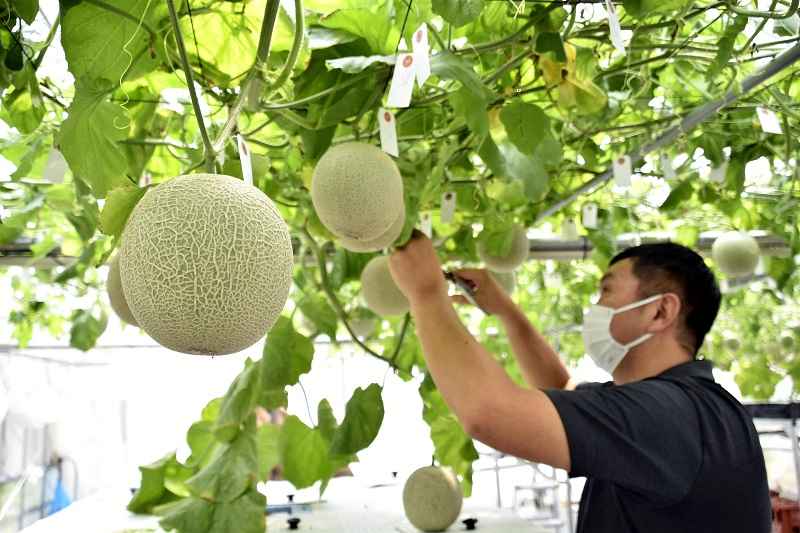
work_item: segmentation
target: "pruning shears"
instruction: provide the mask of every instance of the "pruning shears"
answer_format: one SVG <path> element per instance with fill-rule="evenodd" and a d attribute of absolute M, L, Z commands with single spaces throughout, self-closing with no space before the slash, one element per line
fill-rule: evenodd
<path fill-rule="evenodd" d="M 465 298 L 473 305 L 485 313 L 486 311 L 479 305 L 475 299 L 475 294 L 476 288 L 473 282 L 465 279 L 450 271 L 443 271 L 444 277 L 449 281 L 455 284 L 462 292 Z"/>

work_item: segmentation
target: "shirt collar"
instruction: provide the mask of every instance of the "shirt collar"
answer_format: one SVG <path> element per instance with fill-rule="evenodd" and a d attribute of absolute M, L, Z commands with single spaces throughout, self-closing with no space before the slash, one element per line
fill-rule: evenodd
<path fill-rule="evenodd" d="M 714 381 L 713 371 L 713 365 L 711 361 L 707 360 L 693 360 L 675 366 L 666 370 L 656 377 L 675 377 L 679 378 L 686 377 L 698 377 Z"/>

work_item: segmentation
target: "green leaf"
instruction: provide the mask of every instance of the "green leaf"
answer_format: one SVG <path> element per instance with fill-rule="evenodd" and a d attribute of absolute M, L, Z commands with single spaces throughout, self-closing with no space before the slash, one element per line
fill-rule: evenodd
<path fill-rule="evenodd" d="M 297 383 L 300 376 L 310 370 L 314 352 L 312 341 L 294 330 L 291 320 L 282 315 L 267 335 L 261 365 L 262 375 L 261 386 L 270 389 L 280 388 Z"/>
<path fill-rule="evenodd" d="M 295 416 L 288 416 L 283 426 L 280 441 L 281 463 L 283 467 L 284 477 L 299 489 L 305 488 L 330 475 L 331 467 L 328 457 L 328 445 L 320 430 L 310 428 L 304 424 Z"/>
<path fill-rule="evenodd" d="M 507 132 L 509 139 L 519 150 L 525 154 L 533 155 L 536 149 L 544 138 L 551 136 L 549 118 L 538 105 L 515 101 L 503 107 L 500 113 L 500 118 Z"/>
<path fill-rule="evenodd" d="M 538 54 L 547 56 L 553 61 L 560 63 L 567 63 L 567 58 L 560 32 L 542 32 L 537 35 L 536 40 L 535 49 Z"/>
<path fill-rule="evenodd" d="M 37 195 L 27 203 L 25 207 L 2 220 L 0 226 L 0 244 L 7 244 L 16 240 L 23 233 L 26 226 L 37 214 L 44 205 L 44 199 L 42 195 Z"/>
<path fill-rule="evenodd" d="M 439 15 L 447 22 L 451 24 L 455 27 L 459 27 L 473 21 L 479 17 L 484 7 L 484 0 L 432 0 L 432 7 L 435 14 Z"/>
<path fill-rule="evenodd" d="M 500 152 L 504 160 L 505 176 L 511 178 L 520 180 L 524 185 L 525 194 L 532 202 L 540 201 L 545 195 L 549 188 L 549 175 L 546 170 L 543 162 L 541 158 L 532 157 L 522 153 L 513 145 L 509 143 L 502 143 L 499 147 Z"/>
<path fill-rule="evenodd" d="M 488 253 L 493 256 L 502 257 L 506 256 L 510 252 L 513 241 L 513 222 L 510 218 L 501 216 L 490 216 L 485 220 L 484 227 L 477 239 L 485 246 Z"/>
<path fill-rule="evenodd" d="M 330 146 L 336 130 L 336 126 L 331 126 L 326 128 L 315 130 L 302 129 L 300 133 L 303 143 L 303 148 L 307 161 L 315 161 L 321 157 Z"/>
<path fill-rule="evenodd" d="M 235 438 L 239 431 L 242 424 L 247 418 L 252 416 L 260 389 L 261 369 L 259 364 L 254 364 L 248 359 L 246 363 L 246 368 L 234 379 L 222 401 L 218 417 L 215 422 L 214 432 L 217 438 L 223 441 L 228 442 Z"/>
<path fill-rule="evenodd" d="M 15 0 L 13 4 L 14 9 L 19 16 L 28 24 L 32 24 L 38 12 L 39 6 L 38 0 Z"/>
<path fill-rule="evenodd" d="M 288 408 L 288 395 L 284 386 L 279 388 L 269 389 L 263 389 L 258 404 L 268 410 L 280 408 L 281 407 Z"/>
<path fill-rule="evenodd" d="M 707 70 L 707 78 L 709 81 L 714 80 L 728 63 L 733 54 L 736 38 L 743 33 L 749 18 L 745 15 L 736 15 L 733 19 L 729 20 L 724 33 L 717 43 L 717 52 L 714 60 Z"/>
<path fill-rule="evenodd" d="M 681 9 L 686 6 L 691 4 L 693 0 L 624 0 L 623 4 L 626 12 L 637 18 L 645 18 L 660 14 L 667 13 Z"/>
<path fill-rule="evenodd" d="M 346 455 L 353 454 L 369 446 L 378 434 L 383 420 L 384 410 L 380 385 L 372 384 L 365 389 L 358 388 L 354 392 L 346 407 L 345 417 L 341 425 L 338 429 L 331 445 L 331 452 L 338 455 Z"/>
<path fill-rule="evenodd" d="M 487 103 L 485 99 L 464 87 L 462 87 L 458 90 L 450 94 L 449 100 L 456 114 L 464 117 L 465 121 L 472 132 L 479 137 L 485 136 L 489 130 L 489 119 L 487 111 Z"/>
<path fill-rule="evenodd" d="M 395 56 L 391 55 L 374 55 L 370 56 L 352 56 L 325 60 L 325 64 L 327 68 L 332 70 L 336 69 L 341 70 L 346 73 L 352 74 L 361 72 L 376 63 L 391 65 L 395 65 Z"/>
<path fill-rule="evenodd" d="M 394 53 L 395 47 L 399 39 L 399 32 L 393 25 L 390 18 L 383 13 L 375 13 L 367 9 L 340 9 L 321 19 L 318 23 L 327 28 L 342 30 L 365 39 L 371 51 L 377 54 L 389 55 Z"/>
<path fill-rule="evenodd" d="M 70 346 L 84 351 L 88 351 L 96 345 L 97 340 L 105 330 L 107 325 L 107 316 L 104 312 L 100 318 L 96 318 L 90 310 L 77 310 L 71 315 L 72 325 L 70 332 Z"/>
<path fill-rule="evenodd" d="M 105 94 L 96 87 L 91 89 L 79 82 L 76 87 L 76 96 L 69 108 L 69 116 L 62 124 L 58 139 L 61 150 L 71 169 L 75 175 L 90 185 L 96 197 L 104 198 L 109 191 L 115 188 L 130 185 L 130 181 L 126 178 L 127 159 L 117 143 L 127 138 L 128 120 L 126 110 L 118 105 L 105 101 Z"/>
<path fill-rule="evenodd" d="M 318 293 L 312 294 L 304 294 L 297 303 L 301 311 L 308 319 L 312 321 L 317 328 L 332 339 L 336 339 L 336 332 L 338 325 L 338 317 L 335 310 L 331 306 L 323 294 Z"/>
<path fill-rule="evenodd" d="M 139 26 L 138 21 L 151 28 L 157 27 L 159 19 L 166 14 L 166 6 L 146 0 L 114 0 L 113 7 L 128 14 L 129 18 L 89 2 L 82 2 L 68 9 L 62 17 L 61 39 L 70 71 L 76 79 L 95 80 L 104 79 L 117 86 L 125 73 L 130 80 L 152 71 L 159 61 L 150 53 L 150 37 L 147 31 Z"/>
<path fill-rule="evenodd" d="M 441 52 L 432 56 L 431 61 L 431 73 L 443 79 L 447 79 L 459 81 L 465 89 L 471 92 L 474 98 L 487 100 L 487 89 L 473 68 L 472 63 L 463 58 L 447 52 Z"/>
<path fill-rule="evenodd" d="M 322 399 L 318 405 L 318 413 L 317 417 L 318 423 L 318 428 L 327 442 L 332 442 L 336 431 L 338 427 L 338 423 L 335 417 L 331 406 L 327 399 Z"/>
<path fill-rule="evenodd" d="M 23 133 L 32 133 L 38 128 L 42 121 L 45 112 L 45 108 L 38 90 L 38 84 L 33 90 L 26 87 L 16 89 L 11 94 L 4 98 L 4 105 L 8 108 L 3 112 L 2 116 L 10 125 L 16 128 Z"/>
<path fill-rule="evenodd" d="M 185 483 L 194 495 L 209 501 L 220 502 L 231 502 L 244 493 L 256 480 L 259 471 L 258 456 L 258 447 L 255 429 L 255 422 L 253 418 L 248 429 L 239 433 L 238 437 L 231 443 L 223 446 L 222 451 L 206 466 Z"/>
<path fill-rule="evenodd" d="M 188 498 L 167 506 L 158 511 L 165 516 L 159 524 L 166 531 L 176 530 L 183 533 L 195 532 L 212 533 L 264 533 L 266 526 L 266 522 L 264 510 L 266 505 L 266 498 L 253 487 L 232 502 L 222 503 L 214 503 L 205 501 L 199 498 Z"/>
<path fill-rule="evenodd" d="M 175 460 L 175 453 L 171 453 L 159 460 L 149 465 L 139 467 L 141 474 L 141 481 L 140 486 L 127 506 L 128 510 L 135 513 L 148 513 L 154 504 L 160 503 L 166 492 L 164 485 L 165 472 L 168 463 Z"/>
<path fill-rule="evenodd" d="M 134 186 L 126 186 L 112 189 L 107 196 L 103 209 L 100 214 L 99 224 L 102 232 L 107 235 L 118 237 L 120 236 L 131 213 L 139 201 L 144 195 L 147 189 L 141 188 Z"/>
<path fill-rule="evenodd" d="M 667 198 L 659 208 L 662 211 L 668 212 L 684 206 L 687 201 L 694 195 L 694 191 L 693 182 L 690 180 L 685 180 L 672 190 Z"/>
<path fill-rule="evenodd" d="M 258 479 L 262 481 L 268 480 L 271 470 L 280 463 L 280 450 L 279 446 L 281 431 L 281 427 L 274 424 L 266 424 L 257 429 L 258 453 Z"/>
<path fill-rule="evenodd" d="M 214 434 L 214 423 L 210 420 L 201 420 L 191 425 L 187 433 L 186 439 L 192 453 L 186 462 L 187 466 L 194 467 L 203 467 L 207 465 L 213 457 L 217 446 L 217 440 Z"/>

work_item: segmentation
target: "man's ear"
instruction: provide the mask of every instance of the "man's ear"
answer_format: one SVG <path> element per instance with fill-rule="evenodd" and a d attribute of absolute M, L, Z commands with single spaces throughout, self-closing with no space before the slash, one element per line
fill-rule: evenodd
<path fill-rule="evenodd" d="M 663 297 L 656 302 L 657 306 L 656 313 L 650 328 L 650 332 L 659 332 L 667 329 L 677 322 L 682 309 L 682 303 L 680 298 L 676 293 L 668 292 L 663 295 Z"/>

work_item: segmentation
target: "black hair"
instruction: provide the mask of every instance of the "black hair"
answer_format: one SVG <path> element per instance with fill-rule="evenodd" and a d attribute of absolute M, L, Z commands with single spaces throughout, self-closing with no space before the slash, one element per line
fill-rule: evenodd
<path fill-rule="evenodd" d="M 632 259 L 633 274 L 638 278 L 641 296 L 645 297 L 664 292 L 676 292 L 681 300 L 681 317 L 683 322 L 684 344 L 688 347 L 695 358 L 719 311 L 721 300 L 721 294 L 716 278 L 699 254 L 687 247 L 672 242 L 644 244 L 626 249 L 615 256 L 609 264 L 612 265 L 625 259 Z"/>

